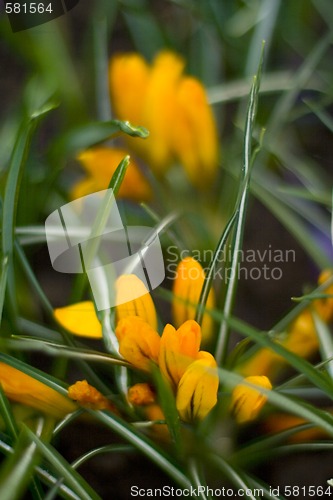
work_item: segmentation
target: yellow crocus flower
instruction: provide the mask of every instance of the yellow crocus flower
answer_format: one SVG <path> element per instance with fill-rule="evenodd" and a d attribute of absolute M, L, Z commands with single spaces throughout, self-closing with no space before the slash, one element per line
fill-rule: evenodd
<path fill-rule="evenodd" d="M 238 423 L 245 423 L 254 420 L 258 415 L 267 400 L 267 396 L 261 391 L 262 388 L 266 390 L 271 390 L 272 386 L 269 380 L 266 376 L 251 376 L 245 378 L 243 383 L 236 386 L 232 393 L 231 406 L 232 411 Z"/>
<path fill-rule="evenodd" d="M 119 164 L 128 153 L 127 151 L 117 148 L 112 148 L 104 146 L 98 146 L 84 151 L 79 154 L 77 158 L 87 173 L 87 177 L 77 182 L 71 192 L 71 198 L 76 199 L 95 192 L 107 189 L 113 174 Z M 144 201 L 148 201 L 151 197 L 152 193 L 149 185 L 136 163 L 131 158 L 131 160 L 119 190 L 117 197 L 124 198 L 139 202 Z"/>
<path fill-rule="evenodd" d="M 205 273 L 200 263 L 193 258 L 188 256 L 179 263 L 176 270 L 176 277 L 173 283 L 173 291 L 174 297 L 172 303 L 172 309 L 173 319 L 176 327 L 182 324 L 187 320 L 195 318 L 197 304 L 198 304 L 202 288 L 205 278 Z M 203 342 L 205 343 L 210 339 L 213 332 L 213 318 L 208 314 L 204 312 L 202 323 L 202 332 Z M 214 290 L 210 289 L 206 304 L 206 309 L 213 309 L 215 304 Z"/>
<path fill-rule="evenodd" d="M 161 339 L 159 357 L 159 366 L 162 373 L 173 386 L 177 386 L 182 376 L 187 368 L 198 356 L 201 340 L 201 330 L 199 325 L 193 320 L 188 320 L 177 330 L 170 324 L 165 326 Z"/>
<path fill-rule="evenodd" d="M 65 396 L 38 380 L 11 366 L 0 361 L 0 382 L 4 392 L 9 399 L 13 401 L 36 409 L 42 412 L 60 419 L 77 409 L 77 405 Z"/>
<path fill-rule="evenodd" d="M 117 322 L 126 317 L 131 316 L 139 316 L 150 325 L 153 329 L 157 330 L 157 319 L 156 310 L 152 298 L 143 282 L 134 274 L 127 274 L 119 277 L 116 282 L 116 307 L 116 314 Z M 125 300 L 129 291 L 137 295 L 138 298 L 128 301 Z"/>
<path fill-rule="evenodd" d="M 72 333 L 79 336 L 91 338 L 102 338 L 102 328 L 96 314 L 93 302 L 89 301 L 85 301 L 61 308 L 56 308 L 54 311 L 54 315 L 59 324 Z"/>
<path fill-rule="evenodd" d="M 157 363 L 159 354 L 160 344 L 160 338 L 157 332 L 147 323 L 141 318 L 137 316 L 129 316 L 120 320 L 116 328 L 115 332 L 119 342 L 119 353 L 130 363 L 137 368 L 145 371 L 149 371 L 151 362 Z"/>
<path fill-rule="evenodd" d="M 214 357 L 210 354 L 205 352 L 201 354 L 201 358 L 191 363 L 186 370 L 180 380 L 177 390 L 176 403 L 177 409 L 182 420 L 186 422 L 190 422 L 204 419 L 217 403 L 217 393 L 219 382 L 217 367 Z"/>
<path fill-rule="evenodd" d="M 169 51 L 161 51 L 156 57 L 150 67 L 140 55 L 131 53 L 118 55 L 110 61 L 109 78 L 111 101 L 117 117 L 146 127 L 150 133 L 149 138 L 144 141 L 128 138 L 129 145 L 143 157 L 157 174 L 162 174 L 176 161 L 183 166 L 191 182 L 200 188 L 208 184 L 214 179 L 217 166 L 218 148 L 216 127 L 212 111 L 208 104 L 204 88 L 198 80 L 183 75 L 184 67 L 184 59 Z"/>

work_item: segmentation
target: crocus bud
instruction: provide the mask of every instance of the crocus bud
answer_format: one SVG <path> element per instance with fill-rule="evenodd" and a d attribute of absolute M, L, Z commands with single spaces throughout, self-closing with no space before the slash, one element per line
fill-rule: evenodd
<path fill-rule="evenodd" d="M 176 271 L 176 277 L 174 281 L 173 288 L 174 297 L 172 304 L 172 309 L 175 326 L 179 326 L 187 320 L 195 318 L 196 310 L 199 301 L 202 288 L 205 278 L 205 273 L 200 263 L 191 257 L 185 257 L 179 264 Z M 213 331 L 213 321 L 211 317 L 208 313 L 204 313 L 202 324 L 202 338 L 204 343 L 210 339 Z M 213 309 L 215 301 L 213 289 L 211 289 L 207 299 L 206 306 L 207 309 Z"/>
<path fill-rule="evenodd" d="M 137 316 L 129 316 L 119 321 L 115 332 L 119 342 L 119 353 L 130 363 L 137 368 L 147 371 L 150 371 L 150 363 L 153 362 L 157 363 L 159 354 L 160 344 L 160 338 L 157 332 L 147 323 L 141 318 Z"/>
<path fill-rule="evenodd" d="M 219 382 L 217 367 L 214 357 L 210 354 L 205 352 L 201 354 L 201 359 L 198 359 L 189 365 L 181 378 L 177 389 L 176 402 L 177 409 L 182 420 L 186 422 L 190 422 L 204 419 L 217 403 L 217 393 Z"/>
<path fill-rule="evenodd" d="M 139 316 L 154 329 L 157 330 L 157 319 L 155 307 L 152 299 L 144 283 L 134 274 L 126 274 L 119 277 L 116 282 L 116 307 L 116 312 L 117 322 L 129 316 Z M 133 294 L 137 295 L 137 298 L 129 301 L 126 301 L 129 291 Z"/>

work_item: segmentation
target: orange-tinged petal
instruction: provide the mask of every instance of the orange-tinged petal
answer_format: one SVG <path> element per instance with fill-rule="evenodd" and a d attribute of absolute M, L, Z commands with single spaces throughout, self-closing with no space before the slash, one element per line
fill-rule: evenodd
<path fill-rule="evenodd" d="M 142 110 L 145 100 L 150 70 L 148 65 L 140 55 L 132 53 L 126 54 L 118 54 L 111 59 L 109 70 L 109 75 L 110 95 L 113 108 L 117 117 L 123 120 L 128 120 L 135 125 L 146 125 L 142 121 Z"/>
<path fill-rule="evenodd" d="M 95 388 L 89 384 L 86 380 L 82 380 L 75 383 L 68 388 L 68 394 L 69 398 L 75 401 L 83 407 L 95 410 L 105 410 L 105 409 L 113 411 L 116 409 L 109 400 Z"/>
<path fill-rule="evenodd" d="M 244 382 L 236 386 L 232 393 L 231 406 L 232 411 L 235 416 L 238 423 L 244 423 L 255 419 L 266 402 L 268 397 L 260 389 L 271 390 L 272 386 L 269 380 L 266 376 L 251 376 L 244 379 Z"/>
<path fill-rule="evenodd" d="M 97 191 L 107 189 L 113 174 L 124 157 L 128 155 L 127 151 L 122 149 L 98 146 L 84 151 L 79 154 L 77 158 L 89 175 L 87 179 L 82 180 L 77 183 L 72 190 L 72 198 L 75 199 Z M 118 198 L 126 198 L 135 201 L 146 201 L 150 199 L 152 194 L 150 187 L 135 161 L 131 159 L 118 193 Z"/>
<path fill-rule="evenodd" d="M 176 402 L 177 409 L 182 420 L 189 422 L 196 420 L 203 420 L 217 403 L 217 393 L 219 384 L 219 380 L 216 363 L 214 358 L 210 353 L 206 353 L 202 358 L 191 363 L 183 375 L 180 381 L 177 389 Z"/>
<path fill-rule="evenodd" d="M 149 371 L 151 362 L 157 362 L 159 354 L 160 344 L 160 338 L 157 332 L 147 323 L 141 318 L 137 316 L 129 316 L 119 321 L 115 331 L 119 342 L 119 353 L 129 362 L 139 369 Z"/>
<path fill-rule="evenodd" d="M 184 65 L 181 58 L 171 52 L 166 51 L 158 54 L 153 63 L 146 92 L 142 124 L 147 127 L 150 133 L 149 137 L 145 142 L 141 141 L 141 145 L 146 149 L 145 153 L 153 169 L 159 173 L 163 173 L 171 164 L 173 157 L 171 142 L 172 129 L 177 118 L 178 111 L 176 97 L 176 90 L 180 80 Z"/>
<path fill-rule="evenodd" d="M 92 338 L 102 338 L 102 328 L 96 314 L 93 302 L 89 301 L 84 301 L 65 307 L 54 309 L 54 315 L 56 319 L 62 326 L 73 334 L 80 336 Z"/>
<path fill-rule="evenodd" d="M 71 413 L 77 409 L 77 406 L 69 399 L 55 390 L 32 377 L 11 366 L 0 361 L 0 383 L 7 397 L 11 400 L 34 408 L 42 412 L 53 416 L 57 418 L 62 418 L 69 413 Z"/>
<path fill-rule="evenodd" d="M 129 388 L 127 397 L 129 402 L 134 405 L 138 406 L 142 406 L 154 403 L 156 398 L 154 393 L 150 385 L 146 383 L 138 383 L 133 386 Z"/>
<path fill-rule="evenodd" d="M 201 330 L 199 325 L 193 320 L 188 320 L 177 330 L 171 325 L 166 325 L 161 338 L 159 360 L 160 370 L 173 386 L 177 385 L 180 379 L 189 365 L 197 358 L 201 340 Z"/>
<path fill-rule="evenodd" d="M 173 289 L 174 297 L 172 303 L 172 311 L 176 328 L 187 320 L 195 318 L 196 308 L 199 301 L 202 288 L 205 278 L 205 273 L 200 263 L 190 256 L 185 258 L 178 264 L 176 272 L 176 277 L 173 283 Z M 213 331 L 213 319 L 209 314 L 204 313 L 202 324 L 202 335 L 204 344 L 210 339 Z M 206 308 L 210 309 L 214 308 L 215 300 L 213 288 L 211 289 L 206 302 Z"/>
<path fill-rule="evenodd" d="M 157 319 L 156 310 L 152 299 L 144 283 L 134 274 L 128 274 L 126 275 L 121 275 L 116 282 L 116 305 L 116 312 L 117 322 L 129 316 L 139 316 L 155 330 L 157 330 Z M 127 300 L 128 293 L 139 296 L 138 298 L 128 301 Z"/>
<path fill-rule="evenodd" d="M 217 169 L 218 155 L 218 145 L 216 125 L 212 111 L 208 103 L 205 91 L 201 83 L 193 77 L 185 77 L 180 81 L 177 91 L 177 98 L 178 108 L 177 121 L 172 129 L 173 133 L 172 140 L 172 147 L 184 168 L 191 182 L 196 186 L 201 188 L 211 184 L 214 178 Z"/>

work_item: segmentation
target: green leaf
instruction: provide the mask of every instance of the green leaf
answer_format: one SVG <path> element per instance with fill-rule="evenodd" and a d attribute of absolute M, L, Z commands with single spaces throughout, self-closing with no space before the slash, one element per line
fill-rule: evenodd
<path fill-rule="evenodd" d="M 28 486 L 32 479 L 33 470 L 39 460 L 36 445 L 28 439 L 24 432 L 21 432 L 14 446 L 14 453 L 7 458 L 3 464 L 0 473 L 0 498 L 3 500 L 14 500 L 22 498 Z"/>
<path fill-rule="evenodd" d="M 180 421 L 178 413 L 176 406 L 175 397 L 170 385 L 163 377 L 160 371 L 154 366 L 153 373 L 153 377 L 157 387 L 157 391 L 160 405 L 161 405 L 170 434 L 174 445 L 178 455 L 182 454 L 181 453 L 182 445 L 181 440 L 180 425 Z"/>
<path fill-rule="evenodd" d="M 3 205 L 3 221 L 2 226 L 3 230 L 2 245 L 2 249 L 3 255 L 11 257 L 13 252 L 14 238 L 14 234 L 16 215 L 20 186 L 24 168 L 34 132 L 38 123 L 43 117 L 58 105 L 50 101 L 39 109 L 33 112 L 29 118 L 24 120 L 21 125 L 16 140 L 10 163 Z"/>
<path fill-rule="evenodd" d="M 182 487 L 187 488 L 191 486 L 189 479 L 185 476 L 180 467 L 179 463 L 172 463 L 172 459 L 167 456 L 166 453 L 150 440 L 142 435 L 131 426 L 116 416 L 106 411 L 96 411 L 86 410 L 95 418 L 135 447 L 137 449 L 146 456 L 157 466 L 167 474 L 178 484 Z"/>
<path fill-rule="evenodd" d="M 62 456 L 56 449 L 49 444 L 43 441 L 38 437 L 26 426 L 22 423 L 22 428 L 25 435 L 29 438 L 35 449 L 37 449 L 59 474 L 73 491 L 79 496 L 81 500 L 100 500 L 99 496 L 89 485 Z"/>
<path fill-rule="evenodd" d="M 13 441 L 17 438 L 18 434 L 18 430 L 16 422 L 9 403 L 7 398 L 3 390 L 1 383 L 0 384 L 0 413 L 5 425 L 6 430 L 9 436 L 11 437 Z"/>
<path fill-rule="evenodd" d="M 133 137 L 144 138 L 148 138 L 149 132 L 144 127 L 136 126 L 127 121 L 113 120 L 102 122 L 90 122 L 75 128 L 69 132 L 58 141 L 55 144 L 52 149 L 52 153 L 55 157 L 60 158 L 71 156 L 75 156 L 79 152 L 110 139 L 117 134 L 124 133 Z"/>
<path fill-rule="evenodd" d="M 291 366 L 308 378 L 314 385 L 318 387 L 331 397 L 333 397 L 333 388 L 331 383 L 327 376 L 317 371 L 309 362 L 283 347 L 280 343 L 274 342 L 266 335 L 258 331 L 249 325 L 245 325 L 242 321 L 234 318 L 229 318 L 228 321 L 229 325 L 237 331 L 243 334 L 246 332 L 246 336 L 250 338 L 263 347 L 267 347 L 283 357 Z"/>
<path fill-rule="evenodd" d="M 215 358 L 218 364 L 225 363 L 229 340 L 229 330 L 228 319 L 232 310 L 237 284 L 237 268 L 239 261 L 240 250 L 242 245 L 250 182 L 253 159 L 252 156 L 252 137 L 257 108 L 257 104 L 260 86 L 260 79 L 262 70 L 264 43 L 263 45 L 256 76 L 254 77 L 249 99 L 245 128 L 242 176 L 238 198 L 236 205 L 237 215 L 237 219 L 235 223 L 232 246 L 232 259 L 230 271 L 230 278 L 228 282 L 227 287 L 223 310 L 223 316 L 220 327 L 215 350 Z"/>

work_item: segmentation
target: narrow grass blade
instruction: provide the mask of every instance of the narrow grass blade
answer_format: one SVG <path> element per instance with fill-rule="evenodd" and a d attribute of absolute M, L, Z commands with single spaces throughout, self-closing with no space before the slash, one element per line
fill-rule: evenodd
<path fill-rule="evenodd" d="M 333 354 L 333 345 L 332 334 L 326 323 L 325 323 L 315 311 L 313 311 L 312 316 L 316 329 L 319 341 L 320 347 L 321 357 L 323 361 L 330 360 L 327 364 L 327 370 L 332 380 L 333 380 L 333 360 L 332 362 Z"/>
<path fill-rule="evenodd" d="M 156 385 L 158 394 L 159 402 L 162 408 L 165 418 L 172 440 L 174 446 L 178 456 L 180 456 L 182 452 L 182 442 L 180 428 L 180 422 L 179 415 L 177 410 L 175 401 L 175 397 L 171 388 L 169 384 L 164 379 L 161 374 L 159 370 L 155 369 L 153 371 L 153 375 Z"/>
<path fill-rule="evenodd" d="M 51 445 L 43 441 L 38 437 L 26 426 L 22 423 L 22 428 L 25 434 L 30 440 L 35 449 L 37 448 L 43 456 L 52 466 L 64 480 L 73 491 L 79 496 L 81 500 L 100 500 L 99 496 L 89 485 L 70 465 Z"/>
<path fill-rule="evenodd" d="M 41 109 L 37 110 L 27 119 L 23 121 L 17 136 L 10 163 L 3 204 L 2 239 L 2 247 L 3 255 L 10 258 L 13 252 L 14 240 L 14 232 L 17 208 L 21 179 L 34 132 L 38 123 L 43 117 L 58 105 L 50 101 L 44 105 Z"/>
<path fill-rule="evenodd" d="M 244 151 L 241 189 L 239 195 L 239 204 L 237 220 L 235 224 L 232 253 L 231 271 L 226 293 L 223 311 L 223 318 L 221 323 L 215 350 L 215 358 L 218 364 L 225 363 L 229 340 L 229 328 L 227 320 L 231 313 L 237 284 L 237 269 L 239 261 L 239 253 L 242 243 L 248 197 L 251 172 L 252 156 L 252 138 L 254 123 L 256 115 L 258 97 L 260 86 L 260 81 L 263 59 L 263 46 L 262 51 L 257 72 L 253 82 L 250 95 L 246 120 L 244 140 Z"/>
<path fill-rule="evenodd" d="M 315 46 L 293 79 L 293 88 L 283 94 L 279 101 L 276 104 L 267 127 L 269 131 L 269 137 L 267 136 L 268 141 L 272 140 L 274 142 L 279 135 L 278 133 L 285 122 L 289 112 L 299 92 L 305 85 L 310 78 L 323 55 L 330 45 L 332 41 L 333 37 L 332 31 L 328 31 Z"/>
<path fill-rule="evenodd" d="M 15 444 L 13 454 L 6 459 L 1 468 L 0 475 L 0 498 L 3 500 L 14 500 L 22 498 L 32 478 L 33 471 L 39 460 L 36 445 L 28 439 L 24 432 L 21 432 Z"/>
<path fill-rule="evenodd" d="M 258 500 L 258 498 L 252 494 L 250 484 L 246 480 L 246 478 L 243 473 L 229 463 L 223 458 L 215 454 L 210 454 L 208 458 L 212 465 L 216 467 L 223 475 L 225 477 L 234 485 L 239 489 L 248 491 L 247 499 L 252 500 Z"/>
<path fill-rule="evenodd" d="M 127 121 L 113 120 L 102 122 L 90 122 L 76 128 L 69 132 L 58 141 L 54 145 L 51 153 L 55 158 L 73 156 L 79 152 L 103 142 L 113 137 L 118 134 L 124 133 L 133 137 L 146 138 L 149 134 L 147 130 L 143 127 L 133 125 Z"/>
<path fill-rule="evenodd" d="M 232 228 L 239 214 L 238 210 L 236 210 L 230 219 L 223 232 L 216 248 L 211 263 L 210 261 L 209 269 L 206 275 L 200 295 L 199 302 L 197 306 L 196 315 L 195 320 L 200 324 L 203 318 L 204 313 L 206 304 L 210 290 L 212 285 L 214 272 L 216 264 L 219 260 L 220 253 L 222 252 L 226 244 Z"/>
<path fill-rule="evenodd" d="M 1 266 L 0 288 L 0 325 L 1 325 L 3 309 L 5 298 L 6 287 L 7 283 L 8 269 L 8 264 L 9 262 L 8 255 L 4 255 L 2 259 Z"/>
<path fill-rule="evenodd" d="M 243 377 L 239 375 L 220 368 L 219 373 L 221 381 L 224 385 L 232 390 L 237 385 L 241 383 L 249 386 L 255 388 L 261 392 L 267 398 L 269 402 L 286 412 L 296 415 L 309 422 L 323 429 L 329 436 L 333 437 L 333 416 L 327 412 L 312 406 L 302 401 L 285 395 L 275 390 L 269 390 L 262 388 L 258 389 L 258 387 L 250 383 L 244 381 Z"/>
<path fill-rule="evenodd" d="M 6 431 L 13 441 L 17 440 L 18 432 L 18 428 L 8 400 L 4 392 L 1 383 L 0 386 L 0 414 L 4 422 Z"/>
<path fill-rule="evenodd" d="M 333 387 L 328 377 L 324 374 L 319 372 L 307 361 L 296 355 L 282 346 L 281 344 L 274 342 L 266 335 L 260 332 L 248 325 L 245 326 L 243 322 L 234 318 L 228 318 L 229 325 L 237 331 L 244 334 L 246 331 L 246 336 L 250 338 L 263 347 L 267 347 L 281 356 L 294 368 L 305 376 L 316 386 L 332 398 L 333 396 Z"/>
<path fill-rule="evenodd" d="M 41 481 L 47 485 L 52 486 L 59 483 L 59 479 L 53 476 L 48 470 L 37 465 L 34 470 L 35 470 L 36 474 Z M 79 496 L 77 495 L 66 486 L 62 484 L 58 487 L 59 495 L 66 500 L 81 500 Z M 4 455 L 9 456 L 14 453 L 14 449 L 5 442 L 0 439 L 0 450 Z"/>
<path fill-rule="evenodd" d="M 117 417 L 106 412 L 98 411 L 94 412 L 86 410 L 99 421 L 105 425 L 132 445 L 151 460 L 155 465 L 159 467 L 175 481 L 179 486 L 187 488 L 191 486 L 189 479 L 185 476 L 180 467 L 179 464 L 174 464 L 164 451 L 158 447 L 147 438 L 143 436 L 128 424 Z"/>

